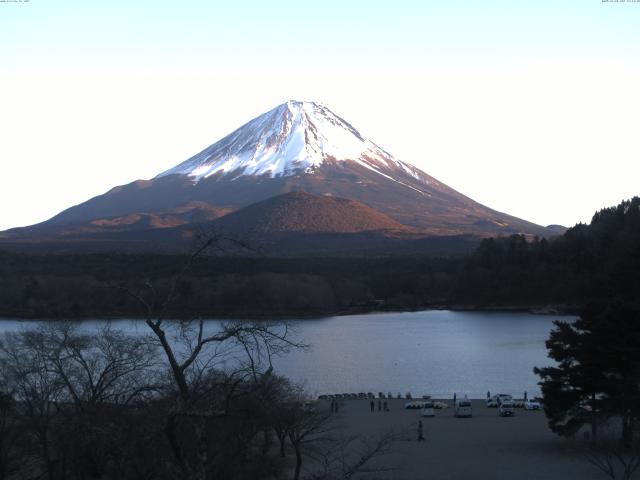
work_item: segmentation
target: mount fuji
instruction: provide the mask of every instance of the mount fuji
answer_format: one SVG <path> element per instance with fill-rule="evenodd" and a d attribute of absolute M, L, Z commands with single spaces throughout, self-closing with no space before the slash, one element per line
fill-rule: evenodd
<path fill-rule="evenodd" d="M 123 240 L 131 237 L 142 238 L 149 232 L 155 242 L 161 241 L 163 231 L 174 236 L 185 236 L 190 227 L 198 223 L 224 224 L 224 216 L 258 202 L 292 192 L 306 192 L 305 201 L 279 202 L 279 215 L 305 219 L 305 205 L 313 204 L 314 219 L 324 204 L 330 210 L 332 203 L 312 201 L 311 196 L 351 200 L 342 213 L 355 219 L 366 212 L 376 217 L 376 221 L 351 222 L 360 225 L 394 225 L 395 236 L 401 231 L 414 237 L 471 235 L 480 237 L 518 233 L 543 236 L 559 233 L 558 229 L 546 228 L 486 207 L 447 186 L 411 164 L 398 159 L 359 133 L 355 128 L 324 105 L 315 102 L 289 101 L 250 121 L 222 139 L 187 160 L 149 180 L 140 180 L 118 187 L 64 211 L 42 224 L 2 232 L 0 236 L 10 240 L 30 239 L 66 240 L 91 239 Z M 343 233 L 340 226 L 324 222 L 322 227 L 326 233 Z M 234 218 L 254 219 L 255 215 L 235 215 Z M 287 212 L 281 205 L 303 210 Z M 294 229 L 289 218 L 288 230 Z"/>

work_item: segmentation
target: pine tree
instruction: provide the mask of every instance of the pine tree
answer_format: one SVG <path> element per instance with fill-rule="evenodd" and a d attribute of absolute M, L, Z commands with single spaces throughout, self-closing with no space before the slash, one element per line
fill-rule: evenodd
<path fill-rule="evenodd" d="M 621 440 L 626 444 L 631 442 L 634 422 L 640 415 L 640 308 L 630 304 L 611 304 L 606 306 L 592 305 L 587 308 L 579 319 L 572 323 L 557 321 L 546 343 L 550 357 L 557 362 L 557 366 L 533 369 L 542 378 L 540 383 L 544 399 L 544 406 L 551 430 L 561 435 L 572 435 L 587 422 L 591 423 L 594 443 L 597 422 L 616 417 L 622 421 Z"/>

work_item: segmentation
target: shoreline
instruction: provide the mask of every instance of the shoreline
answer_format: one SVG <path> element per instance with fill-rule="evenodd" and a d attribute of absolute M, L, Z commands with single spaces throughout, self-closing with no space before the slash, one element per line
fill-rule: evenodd
<path fill-rule="evenodd" d="M 190 316 L 173 316 L 166 320 L 258 320 L 307 320 L 331 317 L 339 317 L 355 315 L 366 315 L 438 311 L 502 313 L 528 313 L 534 315 L 578 315 L 581 307 L 574 305 L 516 305 L 502 306 L 454 305 L 435 305 L 407 308 L 391 307 L 385 308 L 378 305 L 369 307 L 356 307 L 349 309 L 308 313 L 282 313 L 278 314 L 232 313 L 227 312 L 208 315 Z M 104 315 L 69 317 L 24 316 L 0 314 L 0 322 L 9 320 L 32 321 L 75 321 L 98 320 L 108 321 L 119 320 L 137 320 L 144 321 L 148 317 L 131 315 Z"/>

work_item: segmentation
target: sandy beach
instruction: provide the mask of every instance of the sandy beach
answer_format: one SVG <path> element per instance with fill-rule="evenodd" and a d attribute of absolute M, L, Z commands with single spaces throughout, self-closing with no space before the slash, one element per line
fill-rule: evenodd
<path fill-rule="evenodd" d="M 336 420 L 348 435 L 377 435 L 390 429 L 406 432 L 393 446 L 391 454 L 377 460 L 378 464 L 396 467 L 395 471 L 376 474 L 364 478 L 384 478 L 404 480 L 430 479 L 439 480 L 450 480 L 522 479 L 531 480 L 604 479 L 604 475 L 587 462 L 581 450 L 585 446 L 584 441 L 571 441 L 558 437 L 548 429 L 544 412 L 516 409 L 515 416 L 510 418 L 499 417 L 495 408 L 486 408 L 484 400 L 473 400 L 473 418 L 454 418 L 451 400 L 443 400 L 450 408 L 436 411 L 435 417 L 421 419 L 419 410 L 404 410 L 405 399 L 393 399 L 389 401 L 390 412 L 378 411 L 371 412 L 369 400 L 354 400 L 342 400 Z M 417 442 L 417 427 L 419 419 L 423 421 L 425 442 Z M 318 401 L 318 408 L 329 408 L 327 401 Z"/>

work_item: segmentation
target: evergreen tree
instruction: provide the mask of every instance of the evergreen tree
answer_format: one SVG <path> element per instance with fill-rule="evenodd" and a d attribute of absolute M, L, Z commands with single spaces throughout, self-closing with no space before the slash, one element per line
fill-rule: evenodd
<path fill-rule="evenodd" d="M 638 305 L 626 304 L 592 305 L 586 309 L 580 318 L 572 323 L 556 321 L 556 326 L 546 343 L 550 357 L 557 362 L 557 366 L 533 369 L 535 373 L 540 376 L 545 410 L 551 430 L 561 435 L 571 435 L 587 422 L 591 422 L 594 442 L 597 422 L 613 417 L 619 418 L 622 424 L 621 439 L 624 443 L 630 443 L 635 420 L 640 416 L 640 311 Z"/>

